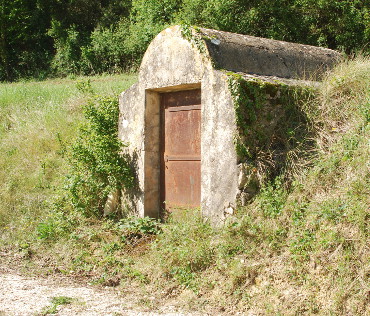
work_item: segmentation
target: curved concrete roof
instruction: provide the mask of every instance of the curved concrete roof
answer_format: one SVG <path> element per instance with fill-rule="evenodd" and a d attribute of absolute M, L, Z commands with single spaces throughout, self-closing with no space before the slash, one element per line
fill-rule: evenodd
<path fill-rule="evenodd" d="M 256 37 L 202 28 L 191 27 L 194 36 L 184 36 L 184 26 L 173 26 L 164 30 L 156 36 L 149 46 L 143 58 L 140 70 L 140 76 L 145 82 L 150 78 L 153 82 L 153 76 L 157 77 L 162 81 L 169 76 L 176 76 L 180 82 L 187 78 L 186 82 L 192 82 L 190 77 L 195 76 L 200 77 L 205 68 L 214 68 L 218 70 L 223 70 L 259 77 L 263 79 L 269 77 L 280 78 L 287 81 L 295 80 L 304 81 L 318 81 L 323 73 L 340 59 L 341 55 L 336 51 L 324 48 Z"/>
<path fill-rule="evenodd" d="M 235 72 L 239 72 L 264 76 L 275 76 L 283 78 L 287 78 L 309 80 L 317 80 L 325 70 L 339 60 L 341 56 L 338 52 L 324 48 L 262 38 L 208 29 L 200 28 L 199 31 L 207 46 L 209 53 L 217 68 L 223 69 Z"/>

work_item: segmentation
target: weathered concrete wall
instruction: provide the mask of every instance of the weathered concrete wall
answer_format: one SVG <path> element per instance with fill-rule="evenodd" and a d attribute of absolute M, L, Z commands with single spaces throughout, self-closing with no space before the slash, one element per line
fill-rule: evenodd
<path fill-rule="evenodd" d="M 227 82 L 227 77 L 223 72 L 214 70 L 206 73 L 202 84 L 204 87 L 202 97 L 203 106 L 202 134 L 202 213 L 214 223 L 218 223 L 224 219 L 224 211 L 231 212 L 236 206 L 236 196 L 238 192 L 238 185 L 237 180 L 238 176 L 237 159 L 234 143 L 234 138 L 237 132 L 235 121 L 235 111 L 232 99 Z"/>
<path fill-rule="evenodd" d="M 134 164 L 137 171 L 137 185 L 136 192 L 132 194 L 126 199 L 140 216 L 151 216 L 156 217 L 161 206 L 159 199 L 160 183 L 159 178 L 160 174 L 159 129 L 159 95 L 163 92 L 201 88 L 202 116 L 201 150 L 202 154 L 201 171 L 202 175 L 201 186 L 202 212 L 214 222 L 220 221 L 223 216 L 223 210 L 231 205 L 235 206 L 235 199 L 237 192 L 237 167 L 235 149 L 233 143 L 233 138 L 236 131 L 234 112 L 231 95 L 227 87 L 226 77 L 224 73 L 214 70 L 210 61 L 186 40 L 182 37 L 180 27 L 174 27 L 164 31 L 157 36 L 150 45 L 144 57 L 140 70 L 138 83 L 120 95 L 120 111 L 119 136 L 122 141 L 128 142 L 129 146 L 126 150 L 129 154 L 134 156 Z"/>
<path fill-rule="evenodd" d="M 237 130 L 235 140 L 239 171 L 238 178 L 238 185 L 239 189 L 237 197 L 239 205 L 245 205 L 258 191 L 263 184 L 282 174 L 288 163 L 294 165 L 295 153 L 312 149 L 312 141 L 313 135 L 304 107 L 312 101 L 316 85 L 312 85 L 308 82 L 301 82 L 285 79 L 284 82 L 257 78 L 252 79 L 248 76 L 243 76 L 239 74 L 229 74 L 229 88 L 234 98 L 234 102 Z"/>
<path fill-rule="evenodd" d="M 169 90 L 189 88 L 193 84 L 200 84 L 204 69 L 199 53 L 191 47 L 190 43 L 182 38 L 178 26 L 163 31 L 154 39 L 148 48 L 142 62 L 139 72 L 139 82 L 120 95 L 120 103 L 119 138 L 129 144 L 125 152 L 132 156 L 137 176 L 137 186 L 131 194 L 126 193 L 125 203 L 130 207 L 134 207 L 136 212 L 141 216 L 147 216 L 158 217 L 159 207 L 159 153 L 158 143 L 160 138 L 155 139 L 155 135 L 159 135 L 159 93 L 162 87 Z"/>
<path fill-rule="evenodd" d="M 180 28 L 176 26 L 162 31 L 150 44 L 143 58 L 139 72 L 139 82 L 146 89 L 154 89 L 181 85 L 183 84 L 200 83 L 203 76 L 204 71 L 207 66 L 210 67 L 212 66 L 203 62 L 201 54 L 196 49 L 192 47 L 190 43 L 182 37 Z"/>
<path fill-rule="evenodd" d="M 123 202 L 130 208 L 137 212 L 140 216 L 144 215 L 143 211 L 144 207 L 144 197 L 142 193 L 144 180 L 144 129 L 144 114 L 145 108 L 143 105 L 143 96 L 145 96 L 145 92 L 140 91 L 138 82 L 132 86 L 121 94 L 119 98 L 119 106 L 120 110 L 119 121 L 119 139 L 130 146 L 125 148 L 125 152 L 132 158 L 132 166 L 136 174 L 137 187 L 131 192 L 124 192 L 125 201 Z"/>

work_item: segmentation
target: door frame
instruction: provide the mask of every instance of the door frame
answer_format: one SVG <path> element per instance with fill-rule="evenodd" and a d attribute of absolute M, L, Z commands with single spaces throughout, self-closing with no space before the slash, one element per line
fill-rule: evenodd
<path fill-rule="evenodd" d="M 165 127 L 166 125 L 165 120 L 166 116 L 165 114 L 166 108 L 163 102 L 163 98 L 167 93 L 189 91 L 199 91 L 199 95 L 201 99 L 201 89 L 190 89 L 186 90 L 172 91 L 160 94 L 161 99 L 160 108 L 160 125 L 161 128 L 160 133 L 161 140 L 160 143 L 160 154 L 161 172 L 160 193 L 160 197 L 161 209 L 162 207 L 167 214 L 168 210 L 168 205 L 163 205 L 163 202 L 167 200 L 167 191 L 168 187 L 166 185 L 166 161 L 164 155 L 165 151 L 166 137 L 166 132 Z M 186 112 L 194 110 L 201 112 L 202 108 L 201 104 L 199 105 L 181 105 L 175 110 L 169 110 L 169 112 L 179 112 L 186 111 Z M 176 209 L 186 209 L 191 208 L 191 209 L 200 207 L 200 200 L 199 202 L 199 206 L 182 206 L 174 208 Z M 200 149 L 199 155 L 200 165 L 200 172 L 199 176 L 201 177 L 201 146 Z M 201 130 L 201 113 L 200 115 L 199 127 Z M 199 145 L 201 145 L 201 134 L 200 132 Z M 201 190 L 199 185 L 199 195 Z M 182 110 L 178 109 L 184 107 Z M 190 107 L 195 109 L 189 109 Z M 187 160 L 181 160 L 184 162 Z M 173 106 L 170 107 L 173 108 Z"/>
<path fill-rule="evenodd" d="M 161 123 L 162 125 L 161 102 L 161 93 L 172 92 L 187 90 L 201 89 L 201 83 L 194 83 L 190 84 L 186 84 L 145 90 L 145 103 L 144 126 L 144 148 L 145 152 L 144 157 L 144 174 L 139 176 L 144 176 L 144 193 L 143 191 L 144 216 L 159 218 L 163 215 L 164 208 L 162 204 L 163 193 L 161 187 L 163 179 L 162 178 L 161 155 L 162 148 L 161 146 L 162 138 Z M 201 110 L 203 113 L 203 106 Z"/>

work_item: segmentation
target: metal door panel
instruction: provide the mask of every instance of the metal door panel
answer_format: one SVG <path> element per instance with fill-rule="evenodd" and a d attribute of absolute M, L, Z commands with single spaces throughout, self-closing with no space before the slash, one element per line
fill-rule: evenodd
<path fill-rule="evenodd" d="M 181 207 L 198 207 L 200 204 L 200 160 L 196 161 L 168 161 L 166 164 L 166 173 L 165 182 L 166 192 L 166 208 L 172 210 Z"/>
<path fill-rule="evenodd" d="M 175 111 L 167 111 L 165 115 L 166 136 L 165 139 L 165 152 L 168 156 L 191 155 L 198 155 L 200 160 L 200 119 L 201 113 L 200 109 L 193 109 L 195 110 Z"/>
<path fill-rule="evenodd" d="M 200 201 L 201 163 L 201 106 L 200 102 L 201 98 L 201 92 L 199 88 L 198 90 L 181 91 L 162 94 L 161 107 L 162 105 L 162 200 L 166 202 L 166 210 L 173 210 L 177 208 L 190 207 L 200 207 Z"/>

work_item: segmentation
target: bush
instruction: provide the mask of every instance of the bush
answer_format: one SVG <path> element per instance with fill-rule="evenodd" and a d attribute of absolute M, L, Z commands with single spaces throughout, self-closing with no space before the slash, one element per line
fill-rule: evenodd
<path fill-rule="evenodd" d="M 52 23 L 52 27 L 49 31 L 49 35 L 54 38 L 54 44 L 56 52 L 52 62 L 52 67 L 53 71 L 60 75 L 74 74 L 79 73 L 79 62 L 81 55 L 81 43 L 83 40 L 82 35 L 78 32 L 74 26 L 72 26 L 66 30 L 62 29 L 62 27 L 59 23 L 54 21 L 54 23 Z"/>
<path fill-rule="evenodd" d="M 118 191 L 123 187 L 130 187 L 133 182 L 133 177 L 128 158 L 121 155 L 120 153 L 124 144 L 118 140 L 118 117 L 119 113 L 117 97 L 112 97 L 92 96 L 89 101 L 84 107 L 84 114 L 87 121 L 81 125 L 77 138 L 70 148 L 70 152 L 68 157 L 71 168 L 71 171 L 67 178 L 67 185 L 66 187 L 73 209 L 80 211 L 87 216 L 94 215 L 102 215 L 103 210 L 109 194 L 113 192 Z"/>
<path fill-rule="evenodd" d="M 95 29 L 91 34 L 91 41 L 89 45 L 82 47 L 80 67 L 80 71 L 85 74 L 89 74 L 109 72 L 109 73 L 120 72 L 129 68 L 129 64 L 127 58 L 126 49 L 124 43 L 126 36 L 127 38 L 128 21 L 121 21 L 117 27 L 101 28 Z"/>

